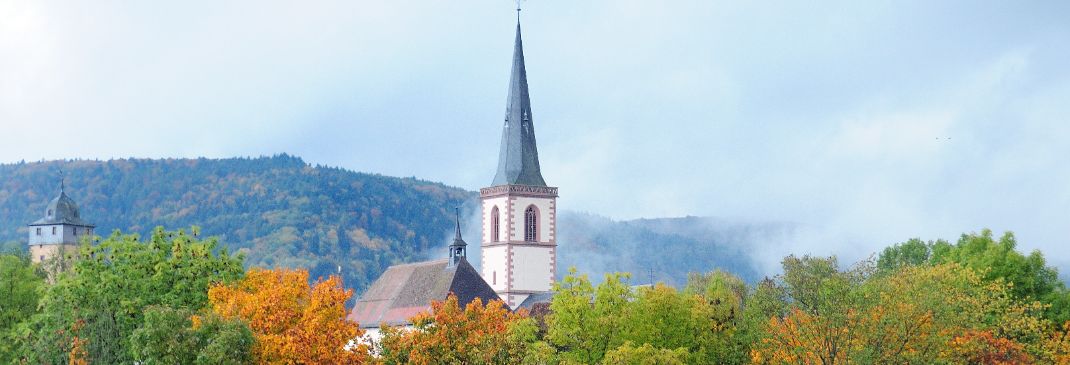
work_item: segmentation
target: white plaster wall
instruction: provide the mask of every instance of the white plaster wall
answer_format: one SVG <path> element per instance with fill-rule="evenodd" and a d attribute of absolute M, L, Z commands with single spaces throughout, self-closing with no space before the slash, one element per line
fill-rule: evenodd
<path fill-rule="evenodd" d="M 514 276 L 513 289 L 521 291 L 547 291 L 551 290 L 553 274 L 553 263 L 552 258 L 553 252 L 551 247 L 525 246 L 515 246 L 513 250 L 514 259 L 513 264 Z"/>
<path fill-rule="evenodd" d="M 489 247 L 482 247 L 482 274 L 485 281 L 497 292 L 505 291 L 508 287 L 508 247 L 504 245 L 499 246 Z M 496 273 L 496 281 L 495 278 L 495 271 Z"/>
<path fill-rule="evenodd" d="M 539 211 L 538 224 L 539 228 L 538 237 L 539 242 L 550 242 L 554 240 L 551 227 L 555 225 L 555 219 L 551 219 L 551 214 L 555 199 L 551 198 L 515 197 L 513 203 L 513 212 L 515 221 L 512 234 L 511 239 L 517 241 L 524 241 L 524 213 L 528 206 L 535 205 Z"/>
<path fill-rule="evenodd" d="M 482 231 L 482 242 L 487 243 L 491 242 L 491 212 L 496 205 L 499 210 L 499 239 L 506 242 L 508 238 L 506 233 L 508 221 L 507 196 L 499 197 L 484 199 L 482 211 L 483 216 Z"/>
<path fill-rule="evenodd" d="M 61 225 L 55 225 L 51 226 L 33 226 L 29 227 L 29 245 L 67 243 L 70 244 L 80 244 L 83 237 L 88 234 L 87 228 Z M 41 235 L 36 234 L 37 227 L 41 229 Z M 52 227 L 56 227 L 56 234 L 52 234 Z M 75 229 L 77 229 L 77 235 L 75 235 Z"/>

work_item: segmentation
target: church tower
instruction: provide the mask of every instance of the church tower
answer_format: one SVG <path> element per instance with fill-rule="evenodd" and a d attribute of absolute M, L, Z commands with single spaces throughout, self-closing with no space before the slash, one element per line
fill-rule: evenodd
<path fill-rule="evenodd" d="M 556 275 L 556 200 L 559 189 L 547 186 L 540 172 L 522 44 L 519 20 L 517 25 L 511 74 L 497 171 L 491 186 L 480 190 L 482 206 L 482 276 L 510 308 L 515 308 L 530 295 L 550 291 Z"/>
<path fill-rule="evenodd" d="M 61 181 L 59 195 L 48 204 L 43 218 L 29 224 L 29 238 L 28 242 L 32 262 L 37 263 L 48 262 L 55 258 L 59 261 L 69 260 L 77 251 L 83 237 L 92 235 L 95 226 L 82 220 L 77 205 L 70 197 L 65 194 L 63 181 Z"/>

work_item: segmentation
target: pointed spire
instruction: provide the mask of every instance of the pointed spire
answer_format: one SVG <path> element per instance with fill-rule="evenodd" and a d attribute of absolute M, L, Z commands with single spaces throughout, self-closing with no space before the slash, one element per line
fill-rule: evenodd
<path fill-rule="evenodd" d="M 508 94 L 506 112 L 499 157 L 499 166 L 492 185 L 516 185 L 547 186 L 541 174 L 538 158 L 528 86 L 519 18 L 519 6 L 511 76 Z"/>
<path fill-rule="evenodd" d="M 460 226 L 459 207 L 455 207 L 455 212 L 456 232 L 454 241 L 449 247 L 449 260 L 448 267 L 456 266 L 460 261 L 466 257 L 466 242 L 462 239 Z"/>
<path fill-rule="evenodd" d="M 455 206 L 455 208 L 456 233 L 455 237 L 454 244 L 457 244 L 459 242 L 463 244 L 464 242 L 461 235 L 461 232 L 459 220 L 459 208 Z"/>

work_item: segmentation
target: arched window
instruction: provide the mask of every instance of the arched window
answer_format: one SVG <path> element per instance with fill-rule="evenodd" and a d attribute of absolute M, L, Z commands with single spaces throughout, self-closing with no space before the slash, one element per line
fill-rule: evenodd
<path fill-rule="evenodd" d="M 537 230 L 538 226 L 537 217 L 537 210 L 533 204 L 526 209 L 525 214 L 525 242 L 537 242 Z"/>
<path fill-rule="evenodd" d="M 499 210 L 497 206 L 493 206 L 491 214 L 491 242 L 500 242 L 500 237 L 499 233 L 500 231 L 500 225 Z"/>

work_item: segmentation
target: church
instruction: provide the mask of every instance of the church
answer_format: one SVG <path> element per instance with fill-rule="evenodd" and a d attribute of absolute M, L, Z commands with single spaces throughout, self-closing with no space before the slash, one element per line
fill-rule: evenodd
<path fill-rule="evenodd" d="M 558 189 L 547 185 L 540 170 L 524 56 L 520 24 L 517 22 L 511 74 L 497 168 L 491 186 L 480 189 L 482 225 L 481 246 L 481 272 L 477 272 L 467 260 L 467 245 L 461 237 L 459 219 L 455 238 L 445 259 L 391 266 L 369 288 L 357 302 L 347 318 L 356 322 L 374 337 L 380 324 L 392 326 L 410 326 L 409 317 L 430 310 L 431 302 L 444 300 L 453 292 L 462 307 L 477 298 L 485 302 L 501 299 L 511 309 L 530 306 L 537 302 L 549 300 L 557 269 L 556 208 Z"/>

